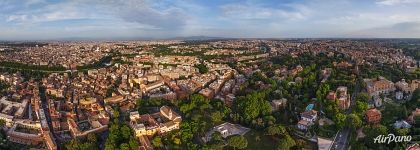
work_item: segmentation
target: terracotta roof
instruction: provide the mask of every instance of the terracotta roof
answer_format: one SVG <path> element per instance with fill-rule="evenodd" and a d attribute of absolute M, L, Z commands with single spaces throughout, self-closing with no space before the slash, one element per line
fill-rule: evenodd
<path fill-rule="evenodd" d="M 310 111 L 305 111 L 301 113 L 301 116 L 307 118 L 311 118 L 317 114 L 317 111 L 313 110 L 308 110 Z"/>
<path fill-rule="evenodd" d="M 375 108 L 371 109 L 369 109 L 366 113 L 366 114 L 368 118 L 373 117 L 379 115 L 381 115 L 381 112 Z"/>

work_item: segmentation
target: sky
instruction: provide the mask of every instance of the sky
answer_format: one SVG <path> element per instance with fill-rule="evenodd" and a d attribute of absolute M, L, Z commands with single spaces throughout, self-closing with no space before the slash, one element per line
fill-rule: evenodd
<path fill-rule="evenodd" d="M 0 40 L 47 40 L 81 38 L 96 39 L 122 39 L 149 38 L 158 39 L 179 37 L 202 36 L 237 38 L 420 38 L 420 0 L 0 0 Z"/>

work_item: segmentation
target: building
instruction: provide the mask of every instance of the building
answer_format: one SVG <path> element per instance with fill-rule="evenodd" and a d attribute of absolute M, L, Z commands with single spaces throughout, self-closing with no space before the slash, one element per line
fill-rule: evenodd
<path fill-rule="evenodd" d="M 337 95 L 337 99 L 339 107 L 344 110 L 349 108 L 350 106 L 350 94 L 347 93 L 347 87 L 343 86 L 339 86 L 341 87 L 338 87 L 336 91 Z"/>
<path fill-rule="evenodd" d="M 287 103 L 287 99 L 283 98 L 282 99 L 274 100 L 272 100 L 271 104 L 273 112 L 274 111 L 276 111 L 283 107 L 285 107 Z"/>
<path fill-rule="evenodd" d="M 408 117 L 407 121 L 412 124 L 418 123 L 416 121 L 417 116 L 418 117 L 420 117 L 420 108 L 416 108 L 416 110 L 412 111 L 411 115 Z"/>
<path fill-rule="evenodd" d="M 153 150 L 153 147 L 150 141 L 147 136 L 143 135 L 143 136 L 138 137 L 139 139 L 139 141 L 140 145 L 139 150 Z"/>
<path fill-rule="evenodd" d="M 401 100 L 405 97 L 404 96 L 403 92 L 399 91 L 395 93 L 395 97 L 397 100 Z"/>
<path fill-rule="evenodd" d="M 96 98 L 88 97 L 90 98 L 86 98 L 79 100 L 79 104 L 81 109 L 85 109 L 90 111 L 91 112 L 96 112 L 104 110 L 104 108 L 98 103 Z"/>
<path fill-rule="evenodd" d="M 371 109 L 370 109 L 366 111 L 366 119 L 369 124 L 378 124 L 381 120 L 381 112 L 375 108 Z"/>
<path fill-rule="evenodd" d="M 224 123 L 214 127 L 208 132 L 205 135 L 202 139 L 205 143 L 209 142 L 211 140 L 212 136 L 215 132 L 219 132 L 223 138 L 226 138 L 233 135 L 245 135 L 251 129 L 242 126 L 238 124 L 233 124 L 226 122 Z"/>
<path fill-rule="evenodd" d="M 302 130 L 306 130 L 312 125 L 313 125 L 317 118 L 317 111 L 310 109 L 305 111 L 300 114 L 301 115 L 301 119 L 298 123 L 298 128 Z"/>
<path fill-rule="evenodd" d="M 373 99 L 369 100 L 372 102 L 370 103 L 374 105 L 373 106 L 372 109 L 373 107 L 377 107 L 377 108 L 382 106 L 383 102 L 383 99 L 379 96 L 373 96 Z"/>
<path fill-rule="evenodd" d="M 214 94 L 213 90 L 208 88 L 206 88 L 201 90 L 200 89 L 199 94 L 200 94 L 210 99 L 213 98 Z"/>
<path fill-rule="evenodd" d="M 10 98 L 4 97 L 0 98 L 0 112 L 7 115 L 14 116 L 14 118 L 22 118 L 28 107 L 28 104 L 30 100 L 26 98 L 22 98 L 20 97 L 15 94 Z"/>
<path fill-rule="evenodd" d="M 162 134 L 176 129 L 179 129 L 179 126 L 182 120 L 181 116 L 179 115 L 170 108 L 167 106 L 162 106 L 159 112 L 152 114 L 147 114 L 139 115 L 138 111 L 134 112 L 130 112 L 130 125 L 133 129 L 134 130 L 137 137 L 144 136 L 142 135 L 152 136 L 158 133 Z"/>
<path fill-rule="evenodd" d="M 364 79 L 364 81 L 366 84 L 366 89 L 367 91 L 370 96 L 378 96 L 381 94 L 387 94 L 391 92 L 395 91 L 396 87 L 395 89 L 394 83 L 388 80 L 383 77 L 379 77 L 378 79 Z"/>
<path fill-rule="evenodd" d="M 417 143 L 412 143 L 414 144 L 409 144 L 406 149 L 407 150 L 420 150 L 420 145 Z"/>
<path fill-rule="evenodd" d="M 413 92 L 417 89 L 420 88 L 420 79 L 415 79 L 417 80 L 412 80 L 410 86 L 412 92 Z"/>
<path fill-rule="evenodd" d="M 151 136 L 157 133 L 159 128 L 159 125 L 156 120 L 149 115 L 150 114 L 139 115 L 138 112 L 131 112 L 130 115 L 130 125 L 134 130 L 137 137 L 139 137 L 145 135 Z"/>
<path fill-rule="evenodd" d="M 407 128 L 411 128 L 411 125 L 407 122 L 404 120 L 399 120 L 401 121 L 397 121 L 393 124 L 394 128 L 398 129 Z"/>
<path fill-rule="evenodd" d="M 13 123 L 14 123 L 13 118 L 15 117 L 1 113 L 0 114 L 0 119 L 5 121 L 5 122 L 6 127 L 12 127 Z"/>
<path fill-rule="evenodd" d="M 157 81 L 153 83 L 145 85 L 143 84 L 140 85 L 140 89 L 141 89 L 143 93 L 145 93 L 151 90 L 159 87 L 165 85 L 165 82 L 162 80 L 158 80 L 160 81 Z"/>
<path fill-rule="evenodd" d="M 19 121 L 17 121 L 13 126 L 12 128 L 7 131 L 7 137 L 10 141 L 22 144 L 29 145 L 37 145 L 43 142 L 44 140 L 41 130 L 41 126 L 39 122 Z"/>
<path fill-rule="evenodd" d="M 114 104 L 118 104 L 124 101 L 125 100 L 123 96 L 119 95 L 118 96 L 114 96 L 104 99 L 105 104 L 109 104 L 107 105 Z"/>
<path fill-rule="evenodd" d="M 69 129 L 71 135 L 76 138 L 80 137 L 84 137 L 88 135 L 90 133 L 99 133 L 104 131 L 108 129 L 109 120 L 109 116 L 103 111 L 101 113 L 94 115 L 90 115 L 87 120 L 84 120 L 76 122 L 75 120 L 69 118 L 68 120 L 67 118 L 67 122 Z"/>
<path fill-rule="evenodd" d="M 402 79 L 402 80 L 395 83 L 395 87 L 405 93 L 410 93 L 412 92 L 409 85 L 405 80 L 406 79 Z"/>

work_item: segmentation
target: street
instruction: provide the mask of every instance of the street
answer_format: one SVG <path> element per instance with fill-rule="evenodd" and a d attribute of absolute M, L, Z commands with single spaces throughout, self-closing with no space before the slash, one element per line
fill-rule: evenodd
<path fill-rule="evenodd" d="M 346 150 L 347 148 L 348 142 L 348 138 L 350 131 L 350 129 L 349 128 L 345 128 L 341 130 L 337 133 L 337 134 L 335 139 L 330 149 L 333 150 Z"/>

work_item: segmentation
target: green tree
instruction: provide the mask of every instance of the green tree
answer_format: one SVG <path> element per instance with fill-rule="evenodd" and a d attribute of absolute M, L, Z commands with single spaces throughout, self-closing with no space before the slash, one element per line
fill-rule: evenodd
<path fill-rule="evenodd" d="M 129 142 L 129 146 L 131 150 L 138 150 L 139 149 L 139 145 L 137 140 L 134 138 L 130 138 Z"/>
<path fill-rule="evenodd" d="M 214 143 L 210 143 L 207 145 L 207 149 L 210 150 L 223 150 L 225 146 L 225 143 L 223 142 L 216 142 Z M 203 149 L 205 149 L 204 147 Z"/>
<path fill-rule="evenodd" d="M 199 69 L 199 72 L 203 74 L 208 72 L 208 69 L 206 65 L 202 64 L 198 64 L 194 66 Z"/>
<path fill-rule="evenodd" d="M 120 150 L 130 150 L 130 148 L 129 144 L 125 143 L 122 143 L 120 146 Z"/>
<path fill-rule="evenodd" d="M 117 148 L 115 144 L 112 140 L 107 140 L 105 144 L 105 150 L 115 150 Z"/>
<path fill-rule="evenodd" d="M 0 119 L 0 127 L 4 127 L 6 123 L 6 121 L 2 119 Z"/>
<path fill-rule="evenodd" d="M 223 149 L 225 146 L 225 142 L 220 132 L 215 132 L 210 136 L 212 136 L 211 140 L 206 144 L 208 144 L 207 147 L 209 150 L 223 150 Z"/>
<path fill-rule="evenodd" d="M 98 150 L 98 146 L 94 143 L 84 143 L 80 145 L 80 150 Z"/>
<path fill-rule="evenodd" d="M 362 121 L 360 117 L 358 115 L 354 114 L 351 114 L 347 116 L 347 126 L 348 126 L 353 129 L 356 129 L 361 127 L 362 125 Z"/>
<path fill-rule="evenodd" d="M 339 113 L 338 114 L 337 113 L 333 119 L 336 124 L 339 128 L 343 128 L 345 126 L 346 122 L 346 118 L 347 116 L 345 114 Z"/>
<path fill-rule="evenodd" d="M 306 150 L 306 148 L 305 148 L 308 143 L 304 140 L 303 139 L 300 139 L 296 140 L 296 148 L 300 150 Z"/>
<path fill-rule="evenodd" d="M 356 98 L 356 101 L 365 102 L 367 103 L 369 101 L 370 97 L 368 94 L 369 93 L 361 92 L 363 93 L 359 93 Z"/>
<path fill-rule="evenodd" d="M 316 92 L 316 96 L 317 100 L 324 100 L 325 98 L 325 97 L 329 91 L 330 90 L 330 86 L 328 84 L 322 83 L 324 84 L 321 84 Z"/>
<path fill-rule="evenodd" d="M 418 101 L 420 98 L 420 88 L 417 88 L 413 93 L 411 100 L 412 101 Z"/>
<path fill-rule="evenodd" d="M 401 112 L 402 114 L 401 113 L 402 118 L 406 118 L 408 115 L 407 107 L 404 105 L 403 104 Z"/>
<path fill-rule="evenodd" d="M 74 139 L 72 140 L 68 143 L 65 145 L 65 148 L 68 150 L 79 150 L 81 145 L 81 144 L 78 139 Z"/>
<path fill-rule="evenodd" d="M 239 97 L 235 102 L 235 107 L 238 112 L 244 116 L 242 117 L 246 120 L 245 121 L 249 122 L 254 119 L 261 115 L 267 115 L 271 113 L 271 107 L 270 103 L 266 100 L 266 96 L 265 93 L 261 92 L 254 92 L 250 94 L 249 94 L 244 97 Z"/>
<path fill-rule="evenodd" d="M 95 134 L 91 133 L 90 132 L 87 136 L 87 141 L 91 143 L 96 143 L 97 142 L 97 138 Z"/>
<path fill-rule="evenodd" d="M 279 150 L 289 150 L 296 145 L 296 143 L 294 139 L 288 135 L 285 136 L 285 137 L 280 140 L 278 145 L 277 148 Z"/>
<path fill-rule="evenodd" d="M 217 122 L 215 123 L 222 121 L 223 117 L 224 119 L 224 114 L 222 112 L 218 111 L 211 113 L 211 118 L 212 122 Z"/>
<path fill-rule="evenodd" d="M 130 139 L 131 134 L 131 130 L 127 125 L 123 125 L 120 130 L 121 130 L 121 134 L 123 139 L 126 140 Z"/>
<path fill-rule="evenodd" d="M 286 134 L 286 130 L 285 127 L 284 127 L 280 125 L 275 125 L 271 126 L 266 129 L 266 133 L 264 134 L 272 136 L 277 135 L 284 135 Z"/>
<path fill-rule="evenodd" d="M 410 131 L 410 130 L 406 128 L 404 129 L 395 129 L 396 131 L 396 135 L 403 136 L 407 135 Z"/>
<path fill-rule="evenodd" d="M 332 118 L 334 118 L 334 115 L 338 114 L 340 111 L 338 106 L 336 102 L 328 101 L 326 104 L 326 116 Z"/>
<path fill-rule="evenodd" d="M 211 136 L 211 140 L 214 141 L 223 141 L 223 138 L 220 132 L 214 132 Z"/>
<path fill-rule="evenodd" d="M 162 147 L 163 145 L 161 138 L 162 137 L 155 137 L 152 141 L 152 145 L 155 147 Z"/>
<path fill-rule="evenodd" d="M 357 101 L 355 107 L 355 111 L 359 116 L 363 115 L 368 108 L 368 103 L 359 101 Z"/>
<path fill-rule="evenodd" d="M 120 112 L 118 110 L 114 109 L 113 112 L 114 123 L 119 123 Z"/>
<path fill-rule="evenodd" d="M 227 141 L 227 143 L 229 146 L 234 148 L 235 149 L 245 149 L 247 147 L 248 143 L 247 139 L 244 137 L 240 135 L 235 135 L 230 137 L 229 137 Z"/>
<path fill-rule="evenodd" d="M 276 118 L 275 117 L 270 115 L 271 116 L 266 116 L 263 118 L 267 125 L 271 125 L 270 126 L 275 124 L 276 120 Z"/>
<path fill-rule="evenodd" d="M 374 139 L 380 135 L 387 135 L 388 133 L 387 127 L 382 125 L 375 125 L 373 126 L 368 126 L 363 129 L 364 134 L 365 132 L 366 137 L 364 138 L 365 140 L 365 144 L 371 148 L 379 148 L 377 147 L 382 145 L 375 143 L 374 144 Z"/>

